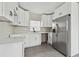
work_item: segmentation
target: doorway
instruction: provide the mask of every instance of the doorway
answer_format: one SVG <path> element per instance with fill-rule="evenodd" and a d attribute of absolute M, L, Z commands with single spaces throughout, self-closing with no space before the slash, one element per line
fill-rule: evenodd
<path fill-rule="evenodd" d="M 47 44 L 48 42 L 48 33 L 43 33 L 42 32 L 41 37 L 42 42 L 40 43 L 45 44 L 43 43 Z"/>

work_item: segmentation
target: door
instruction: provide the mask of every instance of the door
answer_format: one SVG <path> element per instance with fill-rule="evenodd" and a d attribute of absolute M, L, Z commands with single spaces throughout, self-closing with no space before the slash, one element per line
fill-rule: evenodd
<path fill-rule="evenodd" d="M 67 55 L 67 46 L 68 34 L 67 35 L 68 31 L 68 22 L 69 18 L 68 20 L 69 16 L 70 15 L 66 15 L 66 16 L 61 17 L 55 20 L 56 24 L 56 43 L 54 45 L 55 48 L 59 51 L 65 55 Z"/>

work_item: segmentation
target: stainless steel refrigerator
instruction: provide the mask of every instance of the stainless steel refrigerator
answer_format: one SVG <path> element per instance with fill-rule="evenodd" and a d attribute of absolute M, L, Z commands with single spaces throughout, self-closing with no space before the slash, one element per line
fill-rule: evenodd
<path fill-rule="evenodd" d="M 55 22 L 55 27 L 53 29 L 53 34 L 55 34 L 53 41 L 54 39 L 54 41 L 52 46 L 57 50 L 66 56 L 68 56 L 68 49 L 69 41 L 68 43 L 69 39 L 69 34 L 70 24 L 69 26 L 70 22 L 70 14 L 66 15 L 62 17 L 58 18 L 52 21 Z"/>

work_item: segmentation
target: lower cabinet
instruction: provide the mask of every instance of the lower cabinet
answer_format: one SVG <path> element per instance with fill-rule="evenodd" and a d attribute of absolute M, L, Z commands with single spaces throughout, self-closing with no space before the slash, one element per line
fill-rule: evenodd
<path fill-rule="evenodd" d="M 53 40 L 52 36 L 52 32 L 49 32 L 48 35 L 48 44 L 51 44 L 52 46 L 52 38 Z"/>
<path fill-rule="evenodd" d="M 33 34 L 26 35 L 26 37 L 24 45 L 25 48 L 30 47 L 41 45 L 41 33 L 31 33 Z"/>
<path fill-rule="evenodd" d="M 9 43 L 5 44 L 1 44 L 0 47 L 0 57 L 23 57 L 24 56 L 24 52 L 23 43 Z"/>

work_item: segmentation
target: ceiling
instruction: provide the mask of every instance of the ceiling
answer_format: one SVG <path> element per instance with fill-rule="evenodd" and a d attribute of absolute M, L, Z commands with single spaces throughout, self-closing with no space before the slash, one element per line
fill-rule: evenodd
<path fill-rule="evenodd" d="M 64 3 L 65 2 L 20 2 L 19 4 L 24 8 L 31 11 L 32 12 L 40 14 L 45 13 L 52 13 L 54 10 L 56 8 L 60 5 Z"/>

